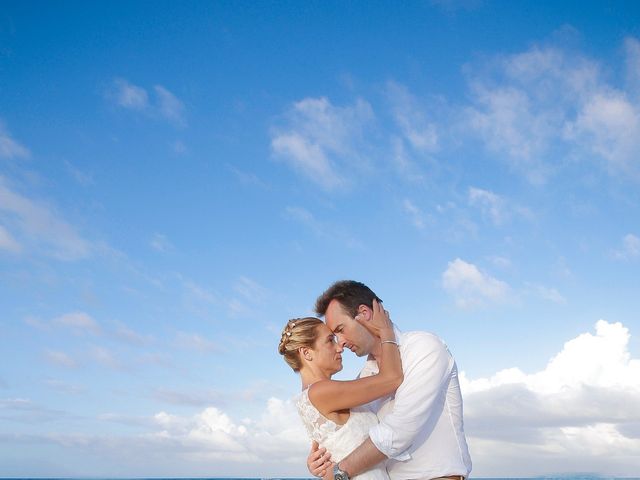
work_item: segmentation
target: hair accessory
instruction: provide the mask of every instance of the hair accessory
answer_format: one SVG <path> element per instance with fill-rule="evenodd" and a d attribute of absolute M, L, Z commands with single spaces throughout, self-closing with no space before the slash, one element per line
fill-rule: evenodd
<path fill-rule="evenodd" d="M 290 328 L 294 328 L 296 325 L 293 321 L 290 326 Z"/>
<path fill-rule="evenodd" d="M 286 332 L 286 334 L 289 338 L 291 336 L 291 332 Z"/>

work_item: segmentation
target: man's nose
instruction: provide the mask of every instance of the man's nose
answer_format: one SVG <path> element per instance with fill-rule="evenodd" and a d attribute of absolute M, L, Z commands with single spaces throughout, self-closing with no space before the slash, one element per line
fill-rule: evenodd
<path fill-rule="evenodd" d="M 344 349 L 346 342 L 344 338 L 341 334 L 336 334 L 337 342 L 341 349 Z"/>
<path fill-rule="evenodd" d="M 342 353 L 344 349 L 344 343 L 339 341 L 336 344 L 336 349 L 337 353 Z"/>

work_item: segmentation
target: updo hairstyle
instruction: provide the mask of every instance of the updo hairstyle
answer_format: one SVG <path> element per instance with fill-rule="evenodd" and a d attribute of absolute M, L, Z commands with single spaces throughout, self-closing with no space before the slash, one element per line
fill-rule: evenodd
<path fill-rule="evenodd" d="M 302 363 L 299 353 L 299 349 L 304 347 L 312 349 L 317 337 L 317 327 L 324 323 L 320 319 L 312 317 L 305 318 L 293 319 L 288 321 L 283 330 L 278 349 L 279 353 L 284 356 L 285 361 L 296 373 L 302 368 Z"/>

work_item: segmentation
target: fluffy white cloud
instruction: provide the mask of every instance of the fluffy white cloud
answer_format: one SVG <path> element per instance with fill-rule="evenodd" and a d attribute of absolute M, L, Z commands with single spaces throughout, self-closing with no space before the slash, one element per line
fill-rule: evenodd
<path fill-rule="evenodd" d="M 144 429 L 144 433 L 114 436 L 104 435 L 90 435 L 77 433 L 25 435 L 15 434 L 0 435 L 0 443 L 47 444 L 57 447 L 62 457 L 70 461 L 93 459 L 99 464 L 112 459 L 114 467 L 104 465 L 104 469 L 112 476 L 122 477 L 127 475 L 164 477 L 169 476 L 182 476 L 205 477 L 214 472 L 218 475 L 232 477 L 246 477 L 259 472 L 265 477 L 302 477 L 306 473 L 305 461 L 310 444 L 292 401 L 270 398 L 262 414 L 255 419 L 236 420 L 218 408 L 208 407 L 194 415 L 178 415 L 163 411 L 149 417 L 135 417 L 113 413 L 99 415 L 99 420 L 122 423 Z"/>
<path fill-rule="evenodd" d="M 486 273 L 479 270 L 478 267 L 457 257 L 454 261 L 448 263 L 448 268 L 442 273 L 442 284 L 445 290 L 455 297 L 456 305 L 462 308 L 472 307 L 481 305 L 487 302 L 502 302 L 506 300 L 510 291 L 508 284 L 493 277 Z"/>
<path fill-rule="evenodd" d="M 504 155 L 512 169 L 523 174 L 533 183 L 544 183 L 550 172 L 550 166 L 540 160 L 548 147 L 549 138 L 558 126 L 558 121 L 553 119 L 554 115 L 550 113 L 533 111 L 532 103 L 526 92 L 512 87 L 496 87 L 492 88 L 476 85 L 474 91 L 476 106 L 467 110 L 467 118 L 470 126 L 483 140 L 489 150 Z"/>
<path fill-rule="evenodd" d="M 538 372 L 527 374 L 516 368 L 505 369 L 488 378 L 468 379 L 461 373 L 461 384 L 465 400 L 465 424 L 478 469 L 476 475 L 514 475 L 526 468 L 527 475 L 542 475 L 590 471 L 601 474 L 626 476 L 637 473 L 640 463 L 637 454 L 640 447 L 640 360 L 632 358 L 628 350 L 629 332 L 622 324 L 599 320 L 595 326 L 595 333 L 584 333 L 565 343 L 563 349 L 551 359 L 545 368 Z"/>
<path fill-rule="evenodd" d="M 10 225 L 15 235 L 19 235 L 20 242 L 23 248 L 31 247 L 36 250 L 61 260 L 76 260 L 86 257 L 91 253 L 92 245 L 78 234 L 74 228 L 57 214 L 52 207 L 42 202 L 33 200 L 12 190 L 4 178 L 0 176 L 0 219 L 6 225 Z"/>
<path fill-rule="evenodd" d="M 556 170 L 570 160 L 579 161 L 603 162 L 609 173 L 629 175 L 640 179 L 640 108 L 639 99 L 608 83 L 599 64 L 587 58 L 552 47 L 534 47 L 527 51 L 513 55 L 495 58 L 489 69 L 471 77 L 472 106 L 466 109 L 465 116 L 467 124 L 484 142 L 489 150 L 501 156 L 513 170 L 525 175 L 533 183 L 543 183 Z M 634 76 L 638 62 L 638 41 L 632 38 L 626 40 L 627 62 L 630 78 Z"/>
<path fill-rule="evenodd" d="M 362 151 L 364 144 L 362 137 L 364 130 L 373 118 L 373 110 L 366 101 L 358 99 L 354 105 L 343 107 L 334 106 L 327 98 L 306 98 L 295 103 L 286 115 L 286 125 L 273 129 L 271 144 L 273 154 L 287 163 L 297 171 L 326 189 L 333 189 L 346 186 L 350 183 L 348 175 L 364 169 L 368 162 Z"/>
<path fill-rule="evenodd" d="M 636 105 L 632 104 L 625 93 L 613 90 L 604 90 L 594 94 L 583 104 L 575 121 L 567 124 L 566 129 L 568 137 L 587 146 L 591 152 L 604 159 L 609 170 L 613 173 L 629 174 L 640 178 L 638 156 L 640 152 L 640 108 Z"/>

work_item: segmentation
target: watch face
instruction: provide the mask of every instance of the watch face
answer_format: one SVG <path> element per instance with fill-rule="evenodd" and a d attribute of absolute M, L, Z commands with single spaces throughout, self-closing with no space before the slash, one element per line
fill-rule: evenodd
<path fill-rule="evenodd" d="M 345 471 L 341 470 L 338 463 L 334 464 L 334 468 L 333 472 L 334 480 L 350 480 L 348 475 Z"/>

